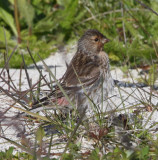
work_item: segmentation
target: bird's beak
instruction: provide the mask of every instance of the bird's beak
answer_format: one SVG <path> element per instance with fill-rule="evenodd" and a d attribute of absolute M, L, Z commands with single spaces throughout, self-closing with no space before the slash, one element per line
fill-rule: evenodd
<path fill-rule="evenodd" d="M 105 37 L 102 41 L 103 44 L 108 43 L 110 40 L 106 38 Z"/>

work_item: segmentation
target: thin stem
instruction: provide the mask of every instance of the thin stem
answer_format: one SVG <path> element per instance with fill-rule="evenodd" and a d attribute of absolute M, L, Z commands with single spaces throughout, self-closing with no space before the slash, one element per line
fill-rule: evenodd
<path fill-rule="evenodd" d="M 121 2 L 121 8 L 122 12 L 121 10 L 122 20 L 122 24 L 123 30 L 124 42 L 126 46 L 126 40 L 127 42 L 125 30 L 124 16 L 124 10 L 122 0 Z"/>
<path fill-rule="evenodd" d="M 135 0 L 144 7 L 151 11 L 153 13 L 158 16 L 158 13 L 149 7 L 145 4 L 140 1 L 141 0 Z"/>
<path fill-rule="evenodd" d="M 14 0 L 14 13 L 15 19 L 17 30 L 18 35 L 17 39 L 18 43 L 21 43 L 21 39 L 20 26 L 19 22 L 18 13 L 17 0 Z"/>

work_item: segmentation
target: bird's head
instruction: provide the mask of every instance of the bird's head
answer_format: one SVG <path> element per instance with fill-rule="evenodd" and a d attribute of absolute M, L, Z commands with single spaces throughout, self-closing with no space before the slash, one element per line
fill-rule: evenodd
<path fill-rule="evenodd" d="M 94 30 L 90 29 L 89 31 L 88 29 L 80 39 L 78 42 L 78 50 L 79 50 L 85 53 L 90 54 L 96 54 L 100 52 L 100 50 L 101 52 L 105 43 L 109 42 L 109 40 L 102 34 L 97 30 Z"/>

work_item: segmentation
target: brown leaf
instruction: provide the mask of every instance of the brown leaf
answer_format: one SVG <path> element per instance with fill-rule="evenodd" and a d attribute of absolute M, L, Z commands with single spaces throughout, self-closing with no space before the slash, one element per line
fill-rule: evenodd
<path fill-rule="evenodd" d="M 152 106 L 149 105 L 145 106 L 146 110 L 146 111 L 151 112 L 152 110 Z"/>

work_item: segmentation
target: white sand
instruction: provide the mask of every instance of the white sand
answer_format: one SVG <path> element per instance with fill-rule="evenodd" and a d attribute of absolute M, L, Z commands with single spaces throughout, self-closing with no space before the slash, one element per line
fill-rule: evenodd
<path fill-rule="evenodd" d="M 119 112 L 118 114 L 121 113 L 130 113 L 134 110 L 132 109 L 125 109 L 127 108 L 132 106 L 138 104 L 137 108 L 144 107 L 144 104 L 141 103 L 142 101 L 148 103 L 146 104 L 151 104 L 152 102 L 155 106 L 158 102 L 158 98 L 153 96 L 151 98 L 149 94 L 144 91 L 146 91 L 150 93 L 150 91 L 149 87 L 147 87 L 143 89 L 127 88 L 120 88 L 124 90 L 118 90 L 118 88 L 115 88 L 115 90 L 111 96 L 114 96 L 110 99 L 110 103 L 113 110 L 117 107 L 119 108 L 117 109 L 124 108 L 124 110 Z M 70 54 L 66 54 L 63 52 L 58 52 L 54 55 L 50 56 L 49 58 L 45 59 L 45 62 L 50 68 L 54 75 L 55 73 L 57 78 L 61 78 L 64 73 L 66 69 L 65 60 L 69 63 L 73 55 L 75 48 L 70 49 Z M 1 124 L 3 125 L 7 124 L 11 124 L 10 120 L 8 118 L 4 119 L 3 120 L 2 115 L 5 116 L 12 116 L 17 112 L 18 112 L 16 109 L 12 108 L 3 115 L 3 112 L 13 104 L 14 102 L 12 99 L 2 93 L 0 93 L 0 116 Z M 135 70 L 130 70 L 131 74 L 132 74 L 132 78 L 131 78 L 130 74 L 126 75 L 118 68 L 111 70 L 112 76 L 113 78 L 118 80 L 130 82 L 133 82 L 133 78 L 136 83 L 139 77 L 140 77 L 137 71 Z M 142 113 L 142 114 L 144 118 L 143 125 L 144 125 L 150 116 L 152 116 L 151 117 L 148 123 L 143 127 L 148 128 L 153 124 L 154 124 L 158 122 L 158 114 L 156 109 L 154 112 L 150 112 L 143 110 L 146 111 Z M 16 136 L 15 131 L 16 133 L 15 128 L 11 127 L 2 126 L 1 129 L 1 133 L 2 137 L 4 135 L 14 141 L 18 139 Z M 12 69 L 10 69 L 10 74 L 14 83 L 19 90 L 19 84 L 20 70 Z M 29 76 L 32 81 L 32 84 L 34 84 L 38 81 L 39 77 L 39 73 L 38 73 L 37 69 L 33 68 L 31 64 L 32 69 L 28 69 Z M 22 69 L 22 90 L 24 90 L 29 89 L 27 80 L 24 69 L 23 71 Z M 1 138 L 0 141 L 0 151 L 8 148 L 13 145 L 11 145 Z M 49 76 L 45 69 L 42 69 L 43 76 L 44 75 L 46 75 L 46 78 L 49 82 Z M 8 89 L 8 87 L 5 83 L 1 82 L 0 83 L 0 87 L 1 85 L 4 89 Z M 39 66 L 43 66 L 42 62 L 38 62 L 37 65 Z M 5 71 L 5 75 L 4 77 L 6 81 L 7 79 L 7 74 Z M 157 128 L 158 124 L 156 124 L 153 128 Z M 110 110 L 109 107 L 108 110 Z M 156 93 L 155 94 L 157 97 Z"/>

